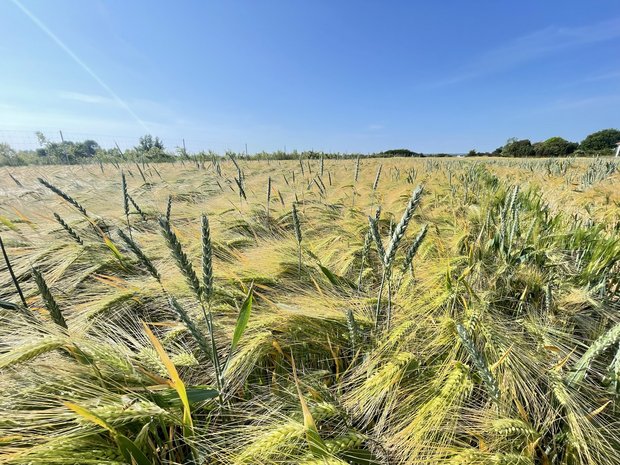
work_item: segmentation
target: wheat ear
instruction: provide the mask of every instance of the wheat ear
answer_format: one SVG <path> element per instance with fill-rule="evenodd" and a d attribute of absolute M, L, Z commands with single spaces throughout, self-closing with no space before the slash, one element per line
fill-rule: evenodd
<path fill-rule="evenodd" d="M 41 273 L 34 267 L 32 271 L 35 282 L 43 300 L 45 306 L 54 322 L 58 325 L 66 329 L 68 328 L 60 308 L 53 297 L 45 280 Z"/>

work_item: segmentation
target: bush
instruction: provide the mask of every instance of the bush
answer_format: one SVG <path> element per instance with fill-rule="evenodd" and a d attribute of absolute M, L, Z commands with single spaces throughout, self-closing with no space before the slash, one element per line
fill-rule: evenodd
<path fill-rule="evenodd" d="M 587 136 L 581 143 L 580 148 L 587 151 L 596 150 L 602 150 L 615 148 L 617 142 L 620 142 L 620 130 L 614 129 L 606 129 L 604 130 L 598 131 Z"/>
<path fill-rule="evenodd" d="M 540 157 L 563 157 L 575 152 L 579 145 L 578 143 L 570 142 L 560 137 L 553 137 L 535 145 L 534 143 L 535 156 Z"/>
<path fill-rule="evenodd" d="M 535 149 L 528 138 L 523 140 L 511 140 L 503 147 L 502 152 L 502 156 L 509 157 L 530 157 L 535 156 Z"/>

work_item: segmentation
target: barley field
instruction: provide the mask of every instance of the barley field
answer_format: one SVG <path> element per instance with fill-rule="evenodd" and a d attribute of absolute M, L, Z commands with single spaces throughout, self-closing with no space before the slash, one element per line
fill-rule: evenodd
<path fill-rule="evenodd" d="M 620 463 L 620 315 L 618 305 L 620 277 L 620 165 L 612 159 L 388 159 L 267 161 L 215 159 L 158 164 L 44 166 L 3 169 L 0 178 L 0 233 L 5 256 L 0 273 L 0 464 L 386 464 L 608 465 Z"/>

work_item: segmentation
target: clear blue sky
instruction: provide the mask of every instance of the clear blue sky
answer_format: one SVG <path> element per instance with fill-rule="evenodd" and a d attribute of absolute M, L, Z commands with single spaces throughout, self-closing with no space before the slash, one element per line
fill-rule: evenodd
<path fill-rule="evenodd" d="M 69 135 L 87 135 L 109 144 L 115 138 L 127 145 L 146 132 L 161 136 L 170 148 L 185 140 L 189 149 L 242 150 L 246 142 L 250 152 L 282 148 L 369 152 L 400 147 L 426 152 L 463 152 L 471 149 L 492 150 L 511 137 L 539 140 L 557 135 L 578 141 L 594 130 L 620 126 L 620 2 L 616 0 L 426 1 L 302 0 L 141 1 L 108 0 L 0 0 L 0 138 L 16 138 L 39 129 L 54 135 L 59 128 Z"/>

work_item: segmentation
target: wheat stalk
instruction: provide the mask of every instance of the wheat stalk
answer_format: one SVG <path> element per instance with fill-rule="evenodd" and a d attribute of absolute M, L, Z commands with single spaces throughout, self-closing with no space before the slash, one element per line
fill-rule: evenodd
<path fill-rule="evenodd" d="M 385 258 L 386 254 L 383 243 L 380 236 L 378 228 L 378 219 L 375 219 L 369 216 L 368 218 L 370 227 L 369 230 L 375 244 L 381 263 L 384 264 L 385 262 Z"/>
<path fill-rule="evenodd" d="M 83 242 L 81 238 L 57 213 L 53 213 L 56 220 L 63 228 L 78 244 L 83 245 Z"/>
<path fill-rule="evenodd" d="M 60 308 L 56 302 L 42 274 L 34 267 L 32 271 L 34 279 L 45 306 L 49 313 L 52 319 L 57 325 L 67 329 L 67 325 Z"/>
<path fill-rule="evenodd" d="M 150 274 L 154 278 L 161 283 L 161 277 L 154 265 L 151 261 L 144 253 L 134 240 L 130 237 L 126 235 L 123 231 L 119 229 L 118 234 L 121 238 L 137 257 Z"/>
<path fill-rule="evenodd" d="M 85 208 L 74 199 L 60 189 L 48 182 L 41 178 L 37 178 L 39 182 L 53 192 L 65 200 L 72 205 L 81 212 L 84 216 L 89 217 Z"/>
<path fill-rule="evenodd" d="M 28 308 L 28 306 L 25 298 L 18 281 L 13 269 L 10 261 L 3 241 L 0 235 L 0 248 L 2 251 L 3 257 L 12 280 L 24 307 L 24 308 Z"/>
<path fill-rule="evenodd" d="M 212 248 L 209 223 L 207 215 L 202 214 L 201 219 L 201 231 L 202 253 L 203 288 L 205 297 L 208 301 L 211 297 L 213 292 L 213 275 L 212 252 Z"/>
<path fill-rule="evenodd" d="M 300 223 L 297 210 L 295 202 L 292 205 L 292 216 L 295 235 L 298 245 L 298 266 L 299 274 L 301 277 L 302 253 L 301 249 L 302 235 L 301 230 Z"/>
<path fill-rule="evenodd" d="M 201 350 L 213 361 L 213 352 L 206 339 L 200 330 L 186 311 L 173 296 L 168 296 L 170 307 L 174 310 L 195 340 Z"/>
<path fill-rule="evenodd" d="M 133 197 L 128 194 L 127 196 L 130 202 L 141 217 L 143 221 L 146 221 L 148 219 L 146 215 L 141 209 L 134 199 L 133 198 Z"/>
<path fill-rule="evenodd" d="M 165 218 L 167 222 L 170 222 L 171 216 L 172 201 L 172 197 L 170 194 L 168 197 Z M 218 184 L 219 186 L 219 181 Z"/>
<path fill-rule="evenodd" d="M 270 206 L 272 189 L 272 180 L 270 176 L 268 177 L 267 188 L 267 192 L 266 211 L 267 223 L 269 223 L 270 210 Z"/>
<path fill-rule="evenodd" d="M 477 370 L 480 377 L 485 385 L 490 396 L 495 402 L 499 402 L 500 392 L 497 382 L 491 373 L 485 361 L 483 356 L 476 348 L 473 341 L 466 328 L 461 324 L 457 322 L 456 327 L 457 333 L 463 346 L 468 353 Z"/>
<path fill-rule="evenodd" d="M 165 218 L 160 218 L 159 221 L 162 233 L 171 252 L 181 272 L 185 277 L 191 289 L 199 300 L 202 298 L 203 290 L 191 263 L 183 250 L 181 245 L 176 235 L 172 230 L 169 222 L 166 221 Z"/>
<path fill-rule="evenodd" d="M 382 170 L 382 164 L 380 164 L 377 170 L 374 182 L 373 184 L 372 191 L 375 192 L 378 186 Z"/>
<path fill-rule="evenodd" d="M 411 196 L 407 206 L 400 221 L 395 228 L 393 232 L 389 243 L 384 255 L 384 263 L 387 268 L 391 267 L 399 244 L 405 233 L 414 211 L 420 202 L 423 190 L 423 186 L 420 186 L 414 190 Z"/>
<path fill-rule="evenodd" d="M 365 236 L 364 243 L 362 249 L 362 254 L 361 259 L 360 270 L 358 278 L 358 291 L 362 290 L 361 289 L 361 285 L 364 267 L 365 260 L 368 255 L 370 251 L 370 246 L 373 240 L 373 234 L 371 228 L 369 228 Z M 375 221 L 379 220 L 381 212 L 381 207 L 379 206 L 375 213 Z"/>
<path fill-rule="evenodd" d="M 427 233 L 428 225 L 425 225 L 419 233 L 411 245 L 407 250 L 405 258 L 403 265 L 401 269 L 401 275 L 399 281 L 399 286 L 407 270 L 411 267 L 413 259 L 417 253 L 417 252 Z"/>
<path fill-rule="evenodd" d="M 130 238 L 132 235 L 131 227 L 129 217 L 129 196 L 127 187 L 126 178 L 124 172 L 121 172 L 121 184 L 123 199 L 123 207 Z"/>
<path fill-rule="evenodd" d="M 583 380 L 592 361 L 596 357 L 608 348 L 620 340 L 620 323 L 618 323 L 604 334 L 594 341 L 577 363 L 571 375 L 567 379 L 567 383 L 570 385 L 575 385 Z"/>

